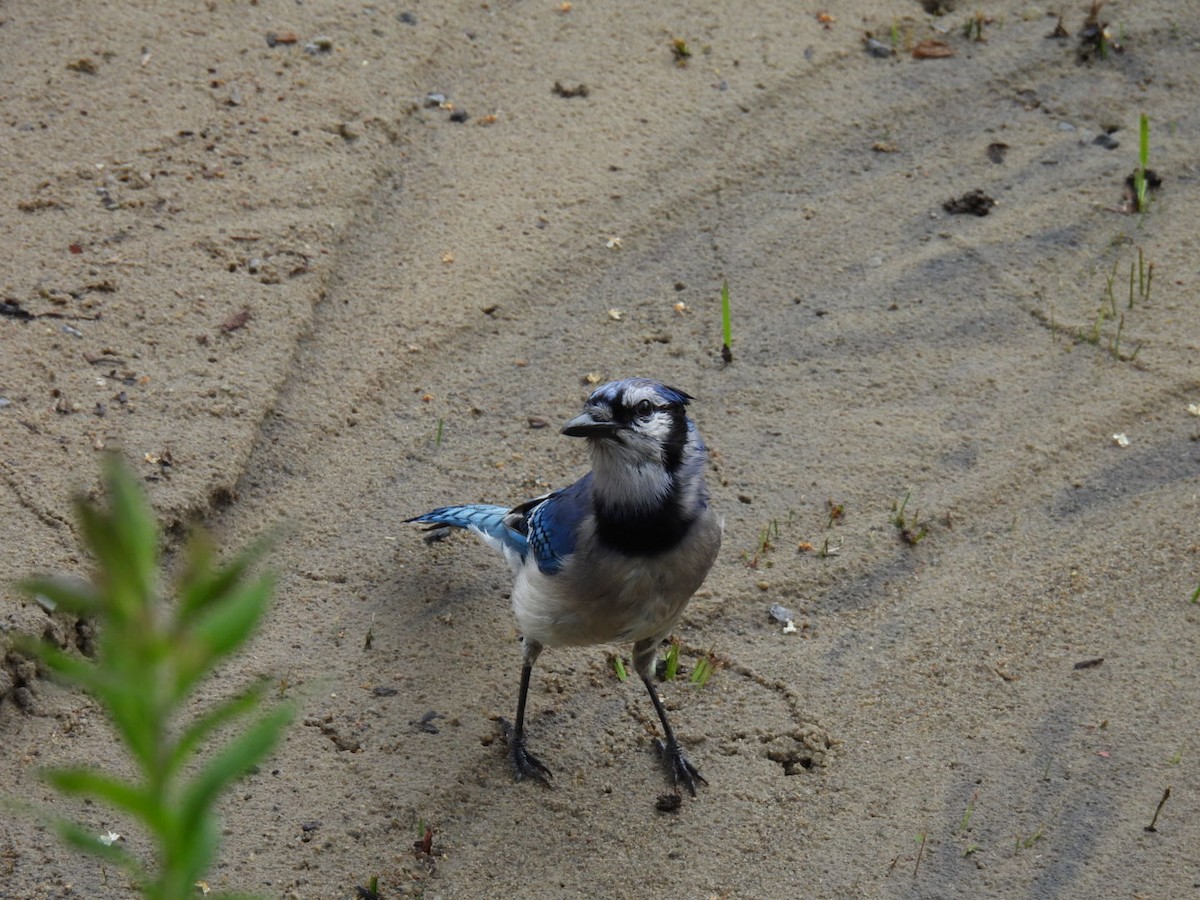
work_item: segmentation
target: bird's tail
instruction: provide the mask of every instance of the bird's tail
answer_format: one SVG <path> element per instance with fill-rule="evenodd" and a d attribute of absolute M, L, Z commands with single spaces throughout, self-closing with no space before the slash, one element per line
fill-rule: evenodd
<path fill-rule="evenodd" d="M 524 557 L 527 547 L 526 538 L 505 525 L 505 517 L 511 512 L 507 507 L 484 504 L 474 504 L 441 507 L 409 519 L 405 522 L 431 526 L 429 538 L 434 539 L 444 534 L 446 528 L 459 528 L 474 532 L 487 544 L 505 555 L 513 563 L 513 553 L 518 559 Z"/>
<path fill-rule="evenodd" d="M 510 511 L 505 507 L 495 505 L 476 504 L 441 507 L 421 515 L 405 520 L 409 523 L 426 524 L 434 527 L 443 526 L 454 527 L 477 531 L 482 535 L 499 538 L 504 530 L 503 517 Z"/>

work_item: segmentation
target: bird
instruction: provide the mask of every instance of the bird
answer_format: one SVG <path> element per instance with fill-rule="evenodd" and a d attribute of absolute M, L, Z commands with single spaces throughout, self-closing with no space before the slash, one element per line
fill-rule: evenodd
<path fill-rule="evenodd" d="M 683 785 L 696 797 L 696 783 L 708 784 L 678 742 L 654 683 L 657 648 L 670 633 L 717 558 L 724 526 L 712 509 L 704 475 L 708 451 L 687 410 L 691 395 L 646 377 L 631 377 L 601 385 L 590 394 L 581 413 L 562 426 L 562 435 L 586 439 L 592 469 L 571 485 L 511 507 L 487 504 L 446 505 L 405 521 L 429 526 L 428 540 L 444 536 L 452 529 L 469 530 L 505 557 L 515 577 L 510 599 L 522 640 L 523 657 L 515 721 L 499 720 L 514 776 L 550 784 L 551 770 L 528 750 L 525 717 L 532 669 L 544 648 L 631 642 L 633 666 L 647 690 L 664 735 L 653 742 L 677 795 Z"/>

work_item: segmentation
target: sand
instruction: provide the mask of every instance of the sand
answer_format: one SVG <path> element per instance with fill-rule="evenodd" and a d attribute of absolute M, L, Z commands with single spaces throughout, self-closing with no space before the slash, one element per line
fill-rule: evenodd
<path fill-rule="evenodd" d="M 0 341 L 0 582 L 39 572 L 86 573 L 69 500 L 97 489 L 102 448 L 123 450 L 163 520 L 168 559 L 197 520 L 232 550 L 282 522 L 289 530 L 268 559 L 280 586 L 263 631 L 205 690 L 200 705 L 266 675 L 300 710 L 275 756 L 222 800 L 223 842 L 209 885 L 284 898 L 351 898 L 375 876 L 384 897 L 1184 897 L 1200 886 L 1200 606 L 1195 604 L 1200 473 L 1196 225 L 1200 18 L 1189 2 L 1114 3 L 1100 12 L 1125 52 L 1080 54 L 1084 5 L 982 4 L 983 43 L 964 32 L 975 8 L 934 16 L 912 2 L 799 5 L 792 3 L 260 3 L 148 4 L 9 3 L 0 17 L 3 185 Z M 585 448 L 557 433 L 597 380 L 652 375 L 696 396 L 693 414 L 714 453 L 708 480 L 726 528 L 722 555 L 676 631 L 686 670 L 710 655 L 716 672 L 703 689 L 681 680 L 661 687 L 680 735 L 709 784 L 672 814 L 655 808 L 668 786 L 650 745 L 656 722 L 640 685 L 615 679 L 609 647 L 546 652 L 534 673 L 529 741 L 556 775 L 554 789 L 512 781 L 495 718 L 513 714 L 520 660 L 503 561 L 467 537 L 428 547 L 403 519 L 448 501 L 515 503 L 582 474 Z M 33 800 L 145 852 L 146 837 L 106 808 L 57 797 L 36 776 L 46 764 L 127 765 L 96 705 L 9 652 L 0 682 L 0 794 Z M 40 821 L 6 815 L 0 827 L 0 897 L 132 897 L 126 878 L 63 848 Z M 0 588 L 0 658 L 13 632 L 78 643 L 76 626 Z M 1163 179 L 1145 216 L 1123 212 L 1123 181 L 1138 164 L 1138 115 L 1151 117 L 1150 164 Z M 943 204 L 978 189 L 995 202 L 986 216 L 947 213 Z M 720 287 L 729 282 L 733 362 L 721 360 Z M 914 59 L 914 46 L 940 39 L 953 57 Z M 773 603 L 793 611 L 794 633 L 767 614 Z M 413 851 L 421 826 L 432 827 L 432 854 Z M 866 31 L 896 53 L 871 56 Z M 1144 830 L 1169 785 L 1156 832 Z"/>

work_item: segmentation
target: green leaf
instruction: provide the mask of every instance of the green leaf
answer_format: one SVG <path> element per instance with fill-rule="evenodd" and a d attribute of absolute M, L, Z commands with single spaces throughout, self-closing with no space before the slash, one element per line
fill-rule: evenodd
<path fill-rule="evenodd" d="M 294 715 L 294 709 L 289 705 L 283 705 L 272 710 L 221 749 L 204 767 L 198 776 L 186 786 L 181 797 L 179 819 L 184 834 L 199 827 L 216 797 L 228 785 L 239 778 L 271 752 L 283 731 Z"/>
<path fill-rule="evenodd" d="M 75 507 L 85 542 L 100 564 L 99 585 L 105 596 L 109 626 L 136 634 L 144 631 L 153 612 L 152 600 L 156 594 L 157 564 L 157 531 L 147 503 L 133 478 L 118 457 L 110 456 L 105 459 L 104 482 L 110 505 L 108 513 L 81 497 L 76 500 Z"/>
<path fill-rule="evenodd" d="M 159 879 L 161 886 L 161 896 L 165 898 L 184 898 L 196 895 L 194 885 L 207 871 L 216 853 L 218 838 L 215 818 L 209 810 L 202 818 L 189 828 L 179 831 L 166 848 L 164 863 Z"/>
<path fill-rule="evenodd" d="M 210 538 L 202 532 L 196 532 L 189 541 L 185 568 L 179 581 L 179 603 L 176 615 L 180 621 L 186 622 L 193 618 L 194 614 L 215 600 L 231 592 L 246 573 L 247 569 L 267 551 L 274 542 L 274 535 L 269 535 L 257 541 L 223 568 L 216 568 L 214 561 L 214 554 Z"/>
<path fill-rule="evenodd" d="M 13 636 L 13 645 L 19 652 L 35 657 L 43 662 L 52 672 L 66 680 L 92 691 L 101 682 L 101 676 L 94 664 L 87 660 L 62 650 L 55 646 L 44 641 L 36 640 L 27 635 L 18 634 Z"/>
<path fill-rule="evenodd" d="M 89 616 L 94 614 L 102 599 L 101 595 L 91 583 L 78 578 L 44 577 L 20 581 L 15 585 L 18 591 L 32 598 L 38 595 L 43 595 L 65 611 L 81 616 Z"/>
<path fill-rule="evenodd" d="M 665 659 L 663 677 L 664 681 L 673 681 L 676 677 L 678 672 L 680 649 L 678 641 L 672 641 L 669 648 Z"/>
<path fill-rule="evenodd" d="M 170 711 L 159 707 L 154 701 L 159 686 L 154 684 L 139 685 L 128 681 L 122 681 L 106 687 L 102 694 L 97 693 L 117 730 L 144 773 L 153 773 L 158 766 L 159 746 Z"/>
<path fill-rule="evenodd" d="M 227 701 L 193 721 L 179 738 L 165 764 L 165 773 L 168 777 L 176 772 L 203 741 L 217 729 L 233 719 L 253 711 L 261 701 L 267 687 L 267 682 L 263 681 L 243 694 Z"/>
<path fill-rule="evenodd" d="M 178 639 L 177 650 L 178 656 L 175 682 L 172 688 L 172 697 L 178 699 L 187 693 L 198 678 L 210 670 L 220 660 L 233 652 L 250 637 L 265 611 L 274 587 L 274 576 L 265 575 L 253 583 L 212 603 Z"/>
<path fill-rule="evenodd" d="M 133 476 L 120 457 L 114 454 L 105 459 L 105 480 L 110 499 L 113 523 L 120 537 L 120 542 L 127 555 L 124 562 L 143 596 L 154 597 L 158 566 L 158 532 L 149 503 Z"/>
<path fill-rule="evenodd" d="M 723 282 L 721 293 L 722 315 L 722 328 L 724 347 L 731 347 L 732 342 L 731 327 L 731 313 L 729 288 L 727 280 Z"/>
<path fill-rule="evenodd" d="M 53 826 L 62 839 L 69 845 L 84 852 L 98 857 L 124 870 L 137 882 L 145 882 L 145 872 L 139 862 L 127 851 L 115 843 L 106 844 L 100 840 L 98 836 L 86 830 L 77 824 L 65 819 L 54 819 Z"/>
<path fill-rule="evenodd" d="M 152 802 L 142 787 L 86 767 L 45 769 L 41 775 L 47 782 L 61 792 L 72 795 L 101 800 L 136 817 L 147 824 L 153 824 Z"/>
<path fill-rule="evenodd" d="M 1139 118 L 1139 159 L 1141 167 L 1144 170 L 1148 165 L 1149 153 L 1149 119 L 1145 114 L 1141 114 Z"/>

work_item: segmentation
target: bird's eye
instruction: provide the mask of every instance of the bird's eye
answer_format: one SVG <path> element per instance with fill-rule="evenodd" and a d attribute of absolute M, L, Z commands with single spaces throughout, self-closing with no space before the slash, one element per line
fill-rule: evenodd
<path fill-rule="evenodd" d="M 653 407 L 651 403 L 648 399 L 643 399 L 638 402 L 635 408 L 635 411 L 638 416 L 644 418 L 649 416 L 653 410 Z"/>

